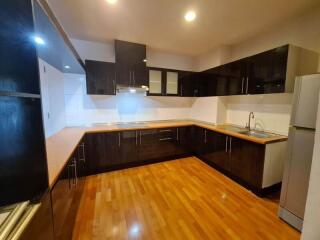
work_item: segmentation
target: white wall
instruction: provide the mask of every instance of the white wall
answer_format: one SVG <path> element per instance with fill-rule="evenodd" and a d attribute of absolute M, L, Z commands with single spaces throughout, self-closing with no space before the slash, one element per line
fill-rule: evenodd
<path fill-rule="evenodd" d="M 56 133 L 66 126 L 65 104 L 64 99 L 64 77 L 62 72 L 52 66 L 41 59 L 39 59 L 40 81 L 42 100 L 43 117 L 45 132 L 45 136 L 48 137 Z"/>
<path fill-rule="evenodd" d="M 286 135 L 288 134 L 292 104 L 292 94 L 267 94 L 265 95 L 232 96 L 228 97 L 227 104 L 226 121 L 230 123 L 244 126 L 248 121 L 248 116 L 251 111 L 255 113 L 255 118 L 251 121 L 253 127 L 260 129 L 267 130 L 275 132 Z"/>
<path fill-rule="evenodd" d="M 99 96 L 87 95 L 86 92 L 85 76 L 73 74 L 64 74 L 65 88 L 64 93 L 65 95 L 66 113 L 67 124 L 70 126 L 97 123 L 114 122 L 141 121 L 161 120 L 174 119 L 185 119 L 189 118 L 189 110 L 192 105 L 192 98 L 170 97 L 147 97 L 141 94 L 122 93 L 115 96 Z"/>

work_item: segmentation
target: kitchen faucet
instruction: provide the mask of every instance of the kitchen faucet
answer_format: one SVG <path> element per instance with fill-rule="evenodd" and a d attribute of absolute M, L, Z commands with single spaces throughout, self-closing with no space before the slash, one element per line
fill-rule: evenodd
<path fill-rule="evenodd" d="M 254 119 L 254 114 L 255 113 L 251 112 L 249 114 L 249 120 L 246 127 L 250 132 L 251 130 L 251 118 Z"/>

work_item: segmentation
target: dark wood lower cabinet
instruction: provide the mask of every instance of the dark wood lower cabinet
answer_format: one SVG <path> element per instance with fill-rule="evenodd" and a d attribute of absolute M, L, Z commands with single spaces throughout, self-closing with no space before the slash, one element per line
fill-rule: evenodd
<path fill-rule="evenodd" d="M 54 186 L 51 190 L 51 196 L 53 217 L 54 235 L 55 239 L 62 240 L 67 240 L 72 239 L 73 230 L 75 223 L 77 212 L 79 207 L 84 185 L 84 178 L 78 177 L 78 171 L 85 166 L 80 166 L 83 161 L 79 155 L 77 148 L 61 173 L 57 181 Z"/>
<path fill-rule="evenodd" d="M 231 166 L 230 170 L 232 174 L 240 180 L 247 184 L 251 187 L 256 188 L 261 188 L 262 186 L 263 169 L 264 165 L 265 146 L 246 141 L 236 138 L 230 137 L 229 143 L 230 161 L 230 166 Z"/>

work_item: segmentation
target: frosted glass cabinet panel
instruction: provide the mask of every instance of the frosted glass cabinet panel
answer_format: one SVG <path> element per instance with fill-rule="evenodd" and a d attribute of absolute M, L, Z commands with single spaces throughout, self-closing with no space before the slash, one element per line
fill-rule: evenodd
<path fill-rule="evenodd" d="M 149 70 L 149 93 L 152 94 L 161 94 L 162 92 L 162 71 L 156 70 Z"/>
<path fill-rule="evenodd" d="M 176 72 L 167 72 L 166 81 L 166 94 L 171 95 L 177 95 L 178 93 L 178 73 Z"/>

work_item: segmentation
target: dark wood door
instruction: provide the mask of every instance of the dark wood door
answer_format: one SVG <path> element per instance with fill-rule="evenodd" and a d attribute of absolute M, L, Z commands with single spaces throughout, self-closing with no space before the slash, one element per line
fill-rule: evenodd
<path fill-rule="evenodd" d="M 87 94 L 96 95 L 115 95 L 116 93 L 115 70 L 115 64 L 113 63 L 97 61 L 87 60 L 85 61 L 86 65 L 86 78 L 87 90 Z"/>
<path fill-rule="evenodd" d="M 21 92 L 35 94 L 39 94 L 40 90 L 38 66 L 38 59 L 36 49 L 36 43 L 34 37 L 34 28 L 33 17 L 32 2 L 28 0 L 14 0 L 10 1 L 0 1 L 0 20 L 1 24 L 0 41 L 0 91 L 11 92 Z"/>
<path fill-rule="evenodd" d="M 231 173 L 242 181 L 249 185 L 257 188 L 261 188 L 262 184 L 263 168 L 264 164 L 264 160 L 265 146 L 263 145 L 257 144 L 236 138 L 231 138 L 230 143 L 230 149 L 231 157 L 230 161 L 231 165 Z"/>
<path fill-rule="evenodd" d="M 192 149 L 195 155 L 201 158 L 205 153 L 206 148 L 205 144 L 206 146 L 205 132 L 206 132 L 204 128 L 199 127 L 195 126 L 193 126 L 192 129 L 193 142 L 193 146 Z"/>
<path fill-rule="evenodd" d="M 138 160 L 138 131 L 124 131 L 120 132 L 120 158 L 121 163 L 128 163 L 137 162 Z"/>
<path fill-rule="evenodd" d="M 192 127 L 180 127 L 178 128 L 177 129 L 177 140 L 178 138 L 177 145 L 177 153 L 176 151 L 177 156 L 190 155 L 192 154 L 191 148 L 193 139 L 191 135 L 192 131 Z"/>
<path fill-rule="evenodd" d="M 204 160 L 214 164 L 216 166 L 222 170 L 229 171 L 230 171 L 230 154 L 228 148 L 228 146 L 229 136 L 212 131 L 208 130 L 207 132 L 206 149 L 205 153 L 203 156 Z"/>
<path fill-rule="evenodd" d="M 225 70 L 224 71 L 224 75 L 226 76 L 228 85 L 227 88 L 227 95 L 237 95 L 246 94 L 245 89 L 246 85 L 245 84 L 246 69 L 247 65 L 247 61 L 246 59 L 242 59 L 238 61 L 237 61 L 224 65 Z"/>
<path fill-rule="evenodd" d="M 133 86 L 140 87 L 143 85 L 148 86 L 148 75 L 146 65 L 146 47 L 145 45 L 128 42 L 117 40 L 115 42 L 116 68 L 116 80 L 117 84 Z"/>
<path fill-rule="evenodd" d="M 271 50 L 261 53 L 248 58 L 249 63 L 248 70 L 248 86 L 249 84 L 248 93 L 252 94 L 280 93 L 285 91 L 285 86 L 287 66 L 288 52 L 288 45 Z"/>
<path fill-rule="evenodd" d="M 158 154 L 161 149 L 159 147 L 158 134 L 158 130 L 156 129 L 147 129 L 145 130 L 140 130 L 138 134 L 139 134 L 139 148 L 138 155 L 139 161 L 144 161 L 157 159 L 160 155 Z"/>
<path fill-rule="evenodd" d="M 180 71 L 179 74 L 180 93 L 180 96 L 185 97 L 193 97 L 198 96 L 197 76 L 195 72 Z"/>
<path fill-rule="evenodd" d="M 121 164 L 120 145 L 121 147 L 121 137 L 120 132 L 112 132 L 108 133 L 97 133 L 87 134 L 85 142 L 86 160 L 86 168 L 88 174 L 94 174 L 106 171 L 107 170 L 114 166 Z"/>
<path fill-rule="evenodd" d="M 77 181 L 75 177 L 74 163 L 72 158 L 67 164 L 63 171 L 60 175 L 58 180 L 51 191 L 53 218 L 54 233 L 55 239 L 64 240 L 72 239 L 72 234 L 76 218 L 77 211 L 80 203 L 82 189 L 77 187 Z"/>

